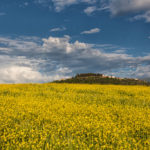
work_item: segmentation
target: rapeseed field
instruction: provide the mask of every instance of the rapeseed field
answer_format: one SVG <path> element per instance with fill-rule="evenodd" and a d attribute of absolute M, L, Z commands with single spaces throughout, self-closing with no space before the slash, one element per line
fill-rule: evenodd
<path fill-rule="evenodd" d="M 98 150 L 108 150 L 112 149 L 117 150 L 130 150 L 134 149 L 141 150 L 150 150 L 150 87 L 142 86 L 127 86 L 105 85 L 72 84 L 59 84 L 51 83 L 49 84 L 28 84 L 0 85 L 0 150 L 54 150 Z"/>

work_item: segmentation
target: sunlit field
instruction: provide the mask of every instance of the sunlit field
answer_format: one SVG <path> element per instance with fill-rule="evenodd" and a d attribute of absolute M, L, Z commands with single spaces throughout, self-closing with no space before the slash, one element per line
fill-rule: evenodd
<path fill-rule="evenodd" d="M 42 149 L 46 150 L 53 149 L 59 150 L 64 149 L 68 150 L 77 149 L 86 150 L 90 149 L 93 150 L 98 149 L 107 150 L 111 149 L 118 150 L 124 149 L 131 150 L 129 149 L 150 150 L 150 87 L 142 86 L 126 86 L 104 85 L 73 84 L 55 84 L 51 83 L 49 84 L 29 84 L 7 85 L 0 85 L 0 150 L 9 149 L 7 150 L 28 149 Z"/>

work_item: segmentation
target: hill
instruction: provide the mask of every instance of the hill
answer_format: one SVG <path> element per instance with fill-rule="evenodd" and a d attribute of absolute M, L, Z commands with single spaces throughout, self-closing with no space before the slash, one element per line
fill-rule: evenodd
<path fill-rule="evenodd" d="M 85 74 L 78 74 L 74 77 L 67 79 L 63 79 L 55 81 L 53 82 L 58 83 L 80 83 L 97 84 L 107 84 L 124 85 L 150 85 L 150 82 L 148 82 L 144 80 L 137 79 L 131 78 L 121 78 L 113 76 L 107 76 L 103 74 L 87 73 L 83 73 Z"/>

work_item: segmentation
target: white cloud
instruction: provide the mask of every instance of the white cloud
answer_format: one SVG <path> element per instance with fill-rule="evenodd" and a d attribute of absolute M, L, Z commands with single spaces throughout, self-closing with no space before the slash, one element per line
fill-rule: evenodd
<path fill-rule="evenodd" d="M 117 53 L 122 54 L 120 53 L 125 53 L 125 50 L 123 49 L 118 49 L 120 50 L 116 50 L 113 52 Z"/>
<path fill-rule="evenodd" d="M 67 73 L 71 73 L 73 71 L 71 70 L 66 67 L 62 68 L 62 67 L 58 69 L 58 72 L 66 74 Z"/>
<path fill-rule="evenodd" d="M 69 6 L 75 4 L 79 3 L 78 2 L 78 0 L 52 0 L 55 6 L 55 10 L 58 12 L 64 9 L 64 7 Z"/>
<path fill-rule="evenodd" d="M 46 5 L 50 7 L 51 7 L 50 2 L 52 1 L 55 8 L 56 12 L 58 12 L 62 11 L 65 7 L 69 7 L 69 6 L 78 4 L 83 3 L 92 4 L 96 3 L 97 0 L 35 0 L 35 3 L 40 3 L 38 4 Z"/>
<path fill-rule="evenodd" d="M 114 15 L 119 15 L 127 13 L 137 12 L 142 11 L 150 10 L 150 0 L 110 0 L 110 5 L 109 3 L 110 10 L 113 16 Z"/>
<path fill-rule="evenodd" d="M 75 73 L 88 72 L 113 73 L 113 71 L 116 75 L 123 72 L 126 72 L 125 75 L 137 77 L 150 77 L 149 71 L 150 65 L 150 55 L 141 57 L 136 57 L 126 54 L 125 49 L 110 45 L 100 45 L 90 44 L 78 41 L 70 42 L 71 37 L 67 36 L 61 37 L 50 37 L 41 39 L 36 37 L 19 37 L 15 38 L 9 37 L 0 37 L 0 43 L 4 47 L 0 46 L 0 72 L 1 76 L 0 79 L 0 83 L 16 83 L 39 82 L 46 82 L 71 76 L 77 74 Z M 112 53 L 107 51 L 107 50 L 113 49 Z M 140 74 L 140 69 L 141 71 L 144 74 Z M 146 66 L 144 68 L 140 66 Z"/>
<path fill-rule="evenodd" d="M 150 11 L 148 11 L 143 14 L 137 15 L 130 19 L 131 21 L 138 20 L 145 20 L 145 22 L 149 23 L 150 21 Z"/>
<path fill-rule="evenodd" d="M 0 69 L 0 75 L 1 73 L 0 83 L 29 83 L 48 82 L 53 80 L 57 80 L 61 78 L 66 78 L 65 76 L 57 74 L 53 75 L 49 75 L 41 74 L 43 73 L 36 71 L 38 70 L 33 70 L 33 68 L 22 66 L 9 66 L 11 67 L 1 68 Z M 63 67 L 61 71 L 60 69 L 61 73 L 63 71 Z M 63 74 L 65 71 L 64 69 L 64 71 Z"/>
<path fill-rule="evenodd" d="M 135 74 L 138 78 L 145 79 L 146 79 L 150 81 L 150 65 L 145 65 L 147 66 L 143 65 L 139 65 L 136 69 L 134 73 L 134 76 Z"/>
<path fill-rule="evenodd" d="M 59 79 L 69 77 L 64 75 L 64 74 L 70 71 L 70 72 L 72 71 L 67 68 L 60 67 L 57 69 L 55 69 L 55 72 L 53 72 L 46 74 L 44 71 L 43 73 L 39 71 L 40 69 L 39 67 L 40 63 L 45 63 L 45 61 L 39 59 L 31 58 L 27 58 L 27 56 L 21 56 L 23 57 L 17 56 L 12 56 L 4 55 L 0 55 L 0 64 L 1 64 L 0 68 L 0 72 L 1 76 L 0 79 L 0 83 L 38 83 L 48 82 Z"/>
<path fill-rule="evenodd" d="M 33 37 L 18 37 L 18 38 L 14 40 L 14 39 L 4 37 L 0 37 L 0 44 L 6 45 L 7 47 L 5 47 L 5 51 L 6 49 L 7 48 L 7 50 L 10 50 L 10 48 L 14 50 L 23 51 L 28 51 L 26 50 L 30 51 L 34 49 L 37 50 L 38 50 L 39 46 L 38 44 L 39 40 L 39 38 Z M 1 49 L 3 48 L 2 46 Z"/>
<path fill-rule="evenodd" d="M 64 52 L 63 51 L 68 53 L 72 51 L 71 46 L 69 43 L 70 38 L 69 36 L 65 36 L 61 38 L 48 37 L 50 38 L 46 39 L 43 39 L 43 43 L 44 41 L 43 46 L 43 50 L 47 52 L 51 52 L 55 49 L 60 52 Z"/>
<path fill-rule="evenodd" d="M 135 19 L 133 20 L 145 19 L 147 23 L 148 21 L 149 23 L 149 15 L 148 11 L 150 11 L 150 0 L 35 0 L 35 2 L 45 6 L 47 6 L 51 8 L 54 7 L 55 11 L 58 12 L 59 12 L 72 5 L 76 5 L 78 4 L 85 3 L 87 6 L 88 7 L 83 10 L 87 15 L 91 15 L 93 12 L 98 11 L 105 11 L 105 10 L 110 12 L 112 16 L 124 15 L 129 13 L 133 13 L 137 14 L 138 13 L 142 13 L 144 12 L 145 14 L 135 16 Z M 52 4 L 53 2 L 53 6 Z"/>
<path fill-rule="evenodd" d="M 64 31 L 67 29 L 64 27 L 61 28 L 57 27 L 59 28 L 54 28 L 49 31 L 53 32 Z"/>
<path fill-rule="evenodd" d="M 97 8 L 96 6 L 91 6 L 87 7 L 85 10 L 84 8 L 84 14 L 85 12 L 88 16 L 89 15 L 98 9 Z"/>
<path fill-rule="evenodd" d="M 110 12 L 112 16 L 119 16 L 129 14 L 134 14 L 135 16 L 129 19 L 130 21 L 141 20 L 145 20 L 145 22 L 150 22 L 150 0 L 101 0 L 102 4 L 101 8 L 97 9 L 98 10 L 109 10 L 109 12 Z"/>
<path fill-rule="evenodd" d="M 110 5 L 104 4 L 102 2 L 101 7 L 98 7 L 97 4 L 96 4 L 92 6 L 88 6 L 88 7 L 84 9 L 84 13 L 88 14 L 86 15 L 91 15 L 93 12 L 98 11 L 102 11 L 109 10 L 110 7 L 108 6 Z"/>
<path fill-rule="evenodd" d="M 24 83 L 29 82 L 37 82 L 42 81 L 40 82 L 44 81 L 43 82 L 48 79 L 48 77 L 42 76 L 42 74 L 36 71 L 29 67 L 19 66 L 9 66 L 11 67 L 1 68 L 0 67 L 0 72 L 1 76 L 0 81 L 2 83 L 17 83 L 26 82 Z"/>
<path fill-rule="evenodd" d="M 60 38 L 52 37 L 47 38 L 49 39 L 43 39 L 43 51 L 48 52 L 53 52 L 55 49 L 55 53 L 69 53 L 77 51 L 77 50 L 89 48 L 91 46 L 88 44 L 83 43 L 76 41 L 76 42 L 72 44 L 73 43 L 69 43 L 70 39 L 70 37 L 66 35 L 64 37 Z"/>
<path fill-rule="evenodd" d="M 92 34 L 97 33 L 101 31 L 101 29 L 97 28 L 93 28 L 93 29 L 86 31 L 81 32 L 81 34 Z"/>

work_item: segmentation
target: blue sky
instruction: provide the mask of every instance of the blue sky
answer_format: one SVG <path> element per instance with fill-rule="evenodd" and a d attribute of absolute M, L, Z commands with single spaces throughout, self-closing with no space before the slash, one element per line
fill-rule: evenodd
<path fill-rule="evenodd" d="M 47 82 L 58 79 L 69 77 L 79 73 L 92 72 L 123 77 L 142 78 L 150 79 L 150 0 L 80 0 L 0 0 L 0 73 L 1 74 L 0 83 L 15 83 L 38 82 Z"/>

